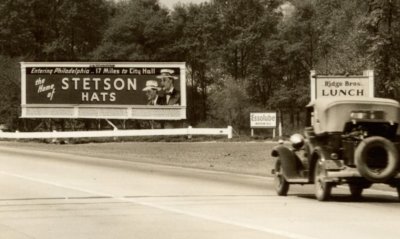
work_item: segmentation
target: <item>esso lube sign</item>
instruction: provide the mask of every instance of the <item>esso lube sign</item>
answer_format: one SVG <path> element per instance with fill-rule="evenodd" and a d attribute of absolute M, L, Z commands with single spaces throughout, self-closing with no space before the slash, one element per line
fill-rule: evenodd
<path fill-rule="evenodd" d="M 250 124 L 251 128 L 275 128 L 277 124 L 276 122 L 277 122 L 276 112 L 253 112 L 255 113 L 250 113 Z"/>

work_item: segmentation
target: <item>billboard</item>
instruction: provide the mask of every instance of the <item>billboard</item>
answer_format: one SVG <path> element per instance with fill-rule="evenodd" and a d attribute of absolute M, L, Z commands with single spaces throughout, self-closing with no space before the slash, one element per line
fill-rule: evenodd
<path fill-rule="evenodd" d="M 276 112 L 271 112 L 254 112 L 250 113 L 250 127 L 253 128 L 276 128 L 277 124 L 277 116 Z"/>
<path fill-rule="evenodd" d="M 175 63 L 160 62 L 156 63 L 143 62 L 139 63 L 133 62 L 124 62 L 118 63 L 104 62 L 21 62 L 21 99 L 22 117 L 31 118 L 92 118 L 115 119 L 154 119 L 177 120 L 186 118 L 186 84 L 185 63 L 181 62 Z"/>
<path fill-rule="evenodd" d="M 322 97 L 339 97 L 343 96 L 348 97 L 357 97 L 361 96 L 366 97 L 374 97 L 374 79 L 372 70 L 364 71 L 363 75 L 351 76 L 342 76 L 316 75 L 315 71 L 311 71 L 311 100 Z"/>

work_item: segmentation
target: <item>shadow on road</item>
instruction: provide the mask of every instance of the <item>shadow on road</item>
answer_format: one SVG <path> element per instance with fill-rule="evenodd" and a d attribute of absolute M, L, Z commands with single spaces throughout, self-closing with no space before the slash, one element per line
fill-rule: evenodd
<path fill-rule="evenodd" d="M 395 203 L 400 203 L 400 201 L 398 197 L 387 195 L 378 195 L 370 194 L 363 196 L 360 198 L 355 198 L 350 195 L 344 194 L 333 194 L 329 199 L 328 201 L 333 202 L 337 202 L 342 203 L 340 202 L 347 203 L 351 202 L 358 203 L 392 203 L 397 204 Z M 292 195 L 297 197 L 307 199 L 316 200 L 315 195 L 313 194 L 304 194 L 300 195 L 296 194 L 298 195 Z"/>

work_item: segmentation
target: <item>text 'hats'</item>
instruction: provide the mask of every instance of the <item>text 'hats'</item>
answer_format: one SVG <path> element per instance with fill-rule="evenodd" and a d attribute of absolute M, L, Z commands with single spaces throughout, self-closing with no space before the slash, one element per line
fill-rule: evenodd
<path fill-rule="evenodd" d="M 156 77 L 160 79 L 165 78 L 179 79 L 177 78 L 179 77 L 172 75 L 174 74 L 174 70 L 170 69 L 161 69 L 160 74 L 160 75 Z"/>
<path fill-rule="evenodd" d="M 155 90 L 159 90 L 158 83 L 157 81 L 153 80 L 149 80 L 147 81 L 146 82 L 146 87 L 142 89 L 144 90 L 142 91 L 146 91 L 151 89 Z"/>

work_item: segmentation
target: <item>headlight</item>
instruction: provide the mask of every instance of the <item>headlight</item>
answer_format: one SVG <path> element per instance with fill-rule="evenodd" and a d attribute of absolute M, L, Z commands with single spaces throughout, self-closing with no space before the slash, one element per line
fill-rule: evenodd
<path fill-rule="evenodd" d="M 331 153 L 331 156 L 330 154 L 331 159 L 336 160 L 339 158 L 338 154 L 336 153 Z"/>
<path fill-rule="evenodd" d="M 300 149 L 304 145 L 304 141 L 305 141 L 303 136 L 300 134 L 294 134 L 289 138 L 291 139 L 289 139 L 292 144 L 292 147 L 296 149 Z"/>

